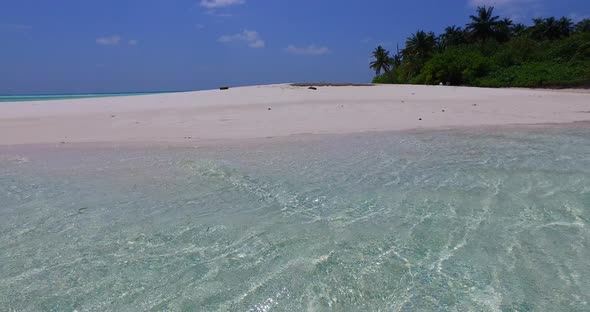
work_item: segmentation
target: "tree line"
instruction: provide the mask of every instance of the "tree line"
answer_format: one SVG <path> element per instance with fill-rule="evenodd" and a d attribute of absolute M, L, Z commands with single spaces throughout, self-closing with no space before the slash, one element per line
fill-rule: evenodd
<path fill-rule="evenodd" d="M 435 33 L 419 30 L 406 39 L 405 47 L 393 54 L 379 45 L 372 53 L 373 59 L 369 67 L 377 73 L 373 83 L 397 83 L 465 85 L 491 87 L 557 87 L 590 86 L 590 18 L 574 23 L 567 17 L 557 18 L 553 17 L 533 19 L 531 25 L 515 23 L 510 18 L 502 18 L 494 14 L 494 7 L 477 7 L 476 13 L 470 16 L 470 22 L 463 27 L 449 26 L 439 37 Z"/>

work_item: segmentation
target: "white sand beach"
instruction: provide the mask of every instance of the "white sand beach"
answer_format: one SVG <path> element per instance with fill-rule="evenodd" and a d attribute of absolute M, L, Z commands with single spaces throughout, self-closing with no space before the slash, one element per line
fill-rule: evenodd
<path fill-rule="evenodd" d="M 233 88 L 226 91 L 217 90 L 121 97 L 30 102 L 0 102 L 0 145 L 48 143 L 129 142 L 178 142 L 195 140 L 258 138 L 285 136 L 300 134 L 333 134 L 416 129 L 441 129 L 471 126 L 488 126 L 554 123 L 566 123 L 590 120 L 590 94 L 584 92 L 516 89 L 492 89 L 436 86 L 383 85 L 369 86 L 320 87 L 316 91 L 284 84 Z"/>

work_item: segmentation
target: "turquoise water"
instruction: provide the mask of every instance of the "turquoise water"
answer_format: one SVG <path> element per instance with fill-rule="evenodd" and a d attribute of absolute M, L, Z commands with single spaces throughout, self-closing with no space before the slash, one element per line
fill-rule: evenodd
<path fill-rule="evenodd" d="M 63 145 L 55 148 L 0 148 L 0 308 L 18 311 L 474 311 L 590 311 L 590 129 L 554 128 L 542 130 L 458 131 L 291 138 L 288 143 L 269 141 L 213 147 L 104 148 Z"/>
<path fill-rule="evenodd" d="M 171 93 L 169 92 L 136 92 L 134 93 L 106 93 L 84 94 L 66 94 L 44 95 L 0 95 L 0 102 L 12 102 L 35 101 L 59 100 L 72 99 L 97 98 L 106 97 L 130 96 L 139 95 L 155 94 L 166 93 Z"/>

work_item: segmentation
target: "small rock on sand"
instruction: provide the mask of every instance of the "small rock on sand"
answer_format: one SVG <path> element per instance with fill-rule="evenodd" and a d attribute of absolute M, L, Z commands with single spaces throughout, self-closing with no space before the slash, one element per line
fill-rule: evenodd
<path fill-rule="evenodd" d="M 310 87 L 307 89 L 312 90 L 317 90 L 317 88 L 315 87 Z"/>

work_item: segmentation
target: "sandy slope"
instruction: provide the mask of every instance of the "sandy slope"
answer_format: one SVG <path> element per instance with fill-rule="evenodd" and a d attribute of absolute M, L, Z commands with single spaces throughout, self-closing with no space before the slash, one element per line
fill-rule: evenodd
<path fill-rule="evenodd" d="M 116 142 L 184 141 L 188 140 L 253 138 L 308 133 L 346 133 L 424 128 L 445 128 L 463 126 L 552 123 L 559 123 L 590 120 L 590 93 L 525 90 L 521 89 L 488 89 L 433 86 L 412 86 L 396 85 L 365 87 L 321 87 L 316 91 L 285 85 L 271 85 L 208 91 L 138 96 L 37 102 L 0 103 L 0 145 L 37 143 Z"/>

